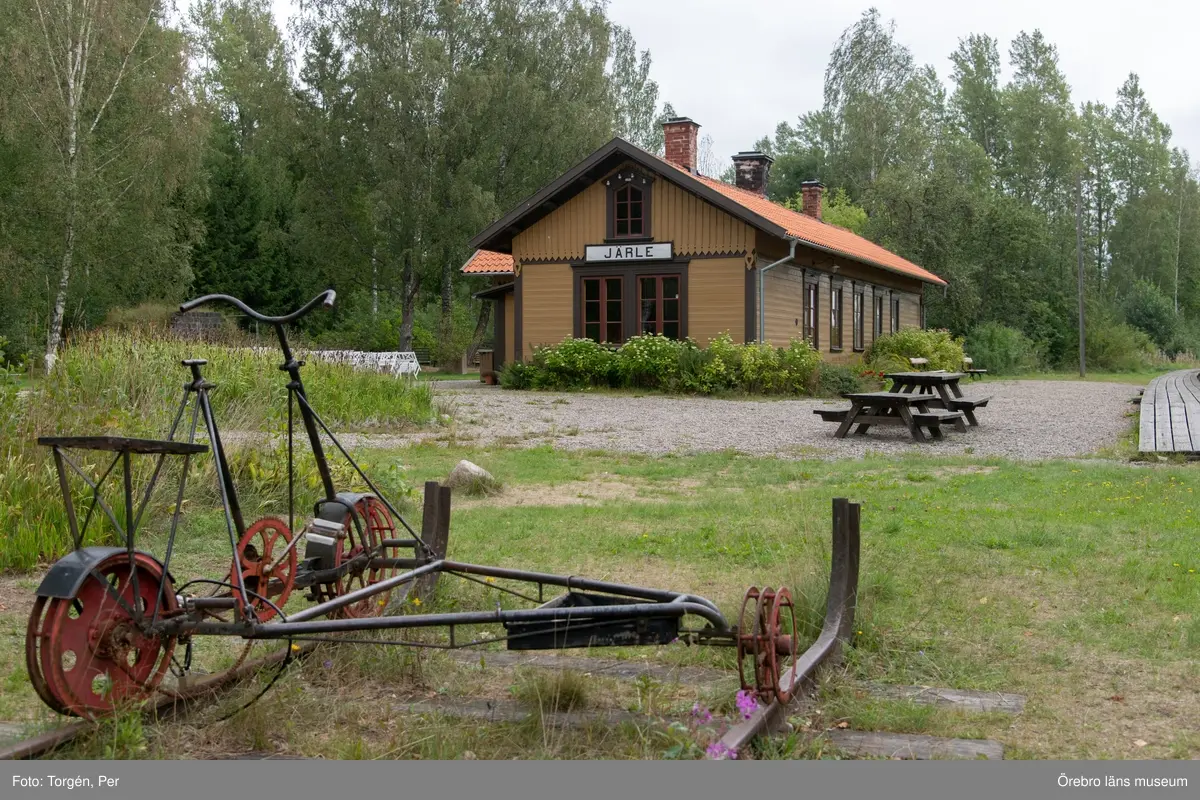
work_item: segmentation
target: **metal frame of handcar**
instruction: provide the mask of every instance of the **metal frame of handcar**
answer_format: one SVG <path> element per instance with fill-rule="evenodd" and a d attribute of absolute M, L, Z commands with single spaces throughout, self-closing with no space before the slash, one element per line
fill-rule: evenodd
<path fill-rule="evenodd" d="M 288 519 L 262 519 L 247 527 L 208 393 L 216 387 L 203 378 L 201 358 L 181 362 L 192 373 L 165 441 L 96 437 L 49 437 L 38 440 L 53 450 L 75 550 L 54 564 L 39 587 L 27 635 L 27 659 L 31 680 L 46 703 L 60 713 L 95 717 L 118 701 L 141 701 L 157 692 L 178 641 L 190 649 L 194 636 L 231 636 L 247 640 L 346 641 L 454 649 L 504 641 L 513 650 L 683 643 L 737 647 L 743 687 L 756 691 L 765 703 L 789 701 L 795 689 L 797 663 L 817 663 L 833 652 L 823 633 L 820 654 L 800 653 L 792 598 L 786 589 L 749 589 L 735 627 L 710 600 L 687 593 L 577 577 L 453 561 L 444 557 L 449 530 L 449 489 L 427 484 L 424 527 L 419 534 L 362 470 L 310 404 L 284 327 L 320 306 L 331 307 L 336 295 L 329 289 L 289 315 L 270 318 L 228 295 L 207 295 L 180 305 L 183 312 L 214 302 L 227 303 L 276 331 L 288 380 Z M 209 449 L 194 442 L 201 417 L 207 434 L 232 553 L 230 574 L 224 580 L 198 579 L 176 587 L 170 569 L 191 457 Z M 475 611 L 417 613 L 404 601 L 441 574 L 472 581 L 533 606 Z M 184 461 L 163 561 L 136 549 L 134 536 L 168 456 L 182 456 Z M 834 550 L 828 607 L 836 609 L 838 642 L 853 614 L 858 562 L 857 505 L 853 537 L 839 528 L 839 500 L 835 502 Z M 294 433 L 297 409 L 315 461 L 324 494 L 303 533 L 295 532 Z M 368 494 L 336 491 L 320 433 L 324 434 L 371 490 Z M 87 529 L 98 505 L 124 540 L 124 548 L 83 546 Z M 124 525 L 104 500 L 101 489 L 119 461 L 124 466 Z M 75 448 L 116 452 L 114 460 L 96 481 L 66 451 Z M 131 461 L 133 454 L 157 455 L 157 464 L 135 511 Z M 362 632 L 435 628 L 447 634 L 442 641 L 354 638 Z M 84 522 L 79 526 L 67 472 L 81 476 L 93 492 Z M 285 601 L 294 588 L 308 588 L 312 606 L 285 614 Z M 119 690 L 89 692 L 88 683 L 99 668 Z M 460 637 L 458 628 L 499 625 L 501 632 Z M 219 593 L 205 596 L 185 591 L 195 585 L 217 586 Z M 175 441 L 190 404 L 192 408 L 186 441 Z M 566 590 L 547 601 L 547 586 Z M 700 626 L 683 627 L 686 616 L 702 621 Z M 296 553 L 303 538 L 306 546 L 303 558 Z M 509 584 L 537 587 L 522 592 Z M 69 645 L 75 657 L 63 659 Z"/>

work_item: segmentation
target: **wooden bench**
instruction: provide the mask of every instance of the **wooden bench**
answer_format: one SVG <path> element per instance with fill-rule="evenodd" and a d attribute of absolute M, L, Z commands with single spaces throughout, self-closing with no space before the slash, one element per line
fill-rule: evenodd
<path fill-rule="evenodd" d="M 952 398 L 947 401 L 937 397 L 929 402 L 931 406 L 943 408 L 951 412 L 960 412 L 965 418 L 968 424 L 972 426 L 978 426 L 978 422 L 974 414 L 975 409 L 986 408 L 992 396 L 980 398 Z"/>
<path fill-rule="evenodd" d="M 913 412 L 912 417 L 916 425 L 929 428 L 934 438 L 940 438 L 940 425 L 952 425 L 961 430 L 965 430 L 964 414 L 958 411 L 936 410 L 931 410 L 926 412 Z"/>
<path fill-rule="evenodd" d="M 908 358 L 910 365 L 915 369 L 920 370 L 928 366 L 929 362 L 928 359 L 921 357 L 915 357 L 913 358 Z"/>
<path fill-rule="evenodd" d="M 963 361 L 963 371 L 969 375 L 974 379 L 981 379 L 988 371 L 985 369 L 974 368 L 974 362 L 972 358 L 964 356 Z"/>
<path fill-rule="evenodd" d="M 815 409 L 813 413 L 821 417 L 825 422 L 840 422 L 844 420 L 851 409 Z"/>

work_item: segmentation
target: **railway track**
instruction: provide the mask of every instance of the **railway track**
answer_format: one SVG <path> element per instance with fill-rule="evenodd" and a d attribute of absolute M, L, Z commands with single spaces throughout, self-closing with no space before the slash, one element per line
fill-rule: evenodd
<path fill-rule="evenodd" d="M 769 701 L 760 701 L 747 718 L 724 734 L 720 742 L 728 752 L 740 752 L 758 736 L 776 731 L 784 724 L 788 705 L 811 690 L 817 669 L 838 659 L 843 644 L 849 640 L 853 628 L 859 572 L 860 506 L 841 499 L 834 501 L 831 568 L 825 619 L 821 633 L 815 643 L 802 653 L 793 654 L 792 665 L 784 674 L 775 677 L 778 689 Z M 289 650 L 281 650 L 248 662 L 231 671 L 197 683 L 162 700 L 148 713 L 153 716 L 174 713 L 184 706 L 220 692 L 262 669 L 280 663 L 288 654 Z M 33 737 L 0 750 L 0 760 L 34 758 L 49 752 L 71 741 L 92 728 L 94 723 L 81 721 Z M 309 641 L 296 645 L 301 655 L 311 651 L 318 643 Z M 773 655 L 778 644 L 768 637 L 764 642 Z M 756 673 L 765 668 L 762 664 L 755 664 Z M 757 653 L 758 644 L 747 648 Z M 750 689 L 743 674 L 743 687 Z M 754 629 L 751 623 L 742 630 Z M 759 590 L 751 590 L 755 597 Z"/>

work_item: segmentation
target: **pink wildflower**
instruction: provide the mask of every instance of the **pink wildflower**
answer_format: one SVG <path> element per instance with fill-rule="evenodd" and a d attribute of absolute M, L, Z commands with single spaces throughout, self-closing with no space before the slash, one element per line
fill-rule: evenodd
<path fill-rule="evenodd" d="M 745 720 L 749 719 L 758 708 L 758 704 L 752 692 L 744 690 L 738 692 L 736 702 L 737 708 Z"/>
<path fill-rule="evenodd" d="M 737 751 L 724 745 L 721 741 L 716 741 L 709 745 L 705 752 L 708 759 L 715 760 L 737 760 Z"/>

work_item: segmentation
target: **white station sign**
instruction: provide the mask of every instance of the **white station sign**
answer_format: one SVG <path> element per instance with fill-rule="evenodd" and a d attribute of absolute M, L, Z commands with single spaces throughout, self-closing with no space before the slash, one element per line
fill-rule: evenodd
<path fill-rule="evenodd" d="M 590 245 L 586 247 L 585 259 L 589 262 L 607 262 L 649 260 L 668 260 L 673 258 L 673 242 L 659 243 L 596 245 Z"/>

